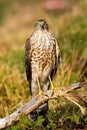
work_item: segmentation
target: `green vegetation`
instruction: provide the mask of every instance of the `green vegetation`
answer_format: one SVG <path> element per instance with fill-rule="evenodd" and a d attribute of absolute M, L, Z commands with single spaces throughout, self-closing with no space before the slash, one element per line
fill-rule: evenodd
<path fill-rule="evenodd" d="M 38 8 L 37 3 L 39 4 L 40 0 L 26 1 L 22 0 L 22 2 L 19 0 L 14 1 L 10 0 L 9 0 L 0 1 L 0 44 L 0 99 L 0 111 L 1 109 L 0 116 L 1 118 L 13 112 L 14 111 L 23 104 L 28 101 L 30 97 L 28 83 L 26 79 L 24 64 L 24 43 L 28 36 L 29 37 L 32 32 L 34 23 L 37 19 L 42 18 L 42 16 L 47 19 L 48 22 L 51 27 L 51 30 L 54 34 L 59 42 L 61 50 L 62 56 L 62 63 L 59 68 L 53 80 L 54 86 L 57 87 L 61 86 L 66 85 L 80 81 L 82 74 L 80 74 L 82 68 L 84 64 L 87 59 L 87 4 L 84 0 L 84 2 L 81 0 L 75 4 L 65 13 L 64 10 L 57 15 L 57 10 L 52 13 L 52 9 L 51 11 L 47 11 L 45 12 L 42 8 Z M 63 98 L 59 98 L 61 99 L 49 101 L 49 107 L 48 116 L 47 114 L 49 121 L 46 127 L 43 126 L 44 119 L 42 116 L 38 116 L 37 122 L 33 122 L 28 119 L 25 115 L 23 115 L 18 123 L 6 129 L 7 130 L 32 130 L 30 129 L 36 130 L 38 129 L 49 130 L 53 129 L 58 130 L 73 130 L 74 128 L 79 129 L 83 129 L 87 128 L 87 117 L 83 117 L 79 109 L 74 105 L 65 99 Z M 78 93 L 84 99 L 85 95 L 87 99 L 87 88 L 84 89 L 86 90 L 76 91 L 76 93 Z M 32 12 L 32 16 L 30 13 L 28 12 Z M 33 10 L 37 10 L 36 12 Z M 37 13 L 40 12 L 39 14 Z"/>

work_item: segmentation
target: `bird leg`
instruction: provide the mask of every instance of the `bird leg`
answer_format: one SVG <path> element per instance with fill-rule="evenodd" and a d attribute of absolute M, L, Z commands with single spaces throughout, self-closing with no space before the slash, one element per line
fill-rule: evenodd
<path fill-rule="evenodd" d="M 37 96 L 41 96 L 42 94 L 42 92 L 39 79 L 37 77 L 37 82 L 39 89 L 39 91 Z"/>
<path fill-rule="evenodd" d="M 49 79 L 51 86 L 51 90 L 55 91 L 54 90 L 56 89 L 53 84 L 51 79 L 49 75 Z"/>
<path fill-rule="evenodd" d="M 43 95 L 48 96 L 46 93 L 41 90 L 40 82 L 38 78 L 37 77 L 37 82 L 39 89 L 39 91 L 37 95 L 37 98 L 43 94 Z M 44 104 L 44 100 L 42 99 L 43 104 Z M 43 98 L 43 97 L 42 96 L 42 98 Z"/>

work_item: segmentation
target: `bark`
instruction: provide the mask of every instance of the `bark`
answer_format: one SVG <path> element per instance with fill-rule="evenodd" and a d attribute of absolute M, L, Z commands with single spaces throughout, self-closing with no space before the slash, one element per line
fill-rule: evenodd
<path fill-rule="evenodd" d="M 53 90 L 49 90 L 41 95 L 42 96 L 37 96 L 33 98 L 18 109 L 16 111 L 9 115 L 5 117 L 0 119 L 0 129 L 8 127 L 19 121 L 20 118 L 22 114 L 28 115 L 29 113 L 33 111 L 46 102 L 51 99 L 60 97 L 61 96 L 62 96 L 74 103 L 79 107 L 82 113 L 82 114 L 86 114 L 86 107 L 84 102 L 76 95 L 72 92 L 72 90 L 79 89 L 81 87 L 79 83 L 75 83 L 77 84 L 73 84 L 68 86 L 63 86 L 62 88 L 60 87 L 57 89 Z"/>

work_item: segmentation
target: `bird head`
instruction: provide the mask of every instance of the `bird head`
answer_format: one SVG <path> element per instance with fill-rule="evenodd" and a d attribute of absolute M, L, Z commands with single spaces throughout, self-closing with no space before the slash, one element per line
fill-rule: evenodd
<path fill-rule="evenodd" d="M 48 30 L 49 30 L 49 28 L 47 22 L 43 19 L 41 19 L 37 21 L 35 25 L 35 29 Z"/>

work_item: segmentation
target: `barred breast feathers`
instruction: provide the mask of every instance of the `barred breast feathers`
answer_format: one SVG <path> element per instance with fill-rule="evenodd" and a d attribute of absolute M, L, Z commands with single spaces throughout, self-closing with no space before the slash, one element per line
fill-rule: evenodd
<path fill-rule="evenodd" d="M 59 64 L 60 60 L 60 51 L 59 46 L 56 40 L 49 31 L 45 31 L 37 30 L 39 31 L 35 31 L 30 38 L 31 50 L 31 63 L 33 75 L 32 76 L 36 73 L 41 76 L 42 72 L 43 73 L 47 75 L 49 75 L 52 70 L 53 70 L 54 74 L 55 73 Z M 47 71 L 49 72 L 45 72 L 46 70 Z M 44 72 L 43 72 L 43 69 L 44 71 Z"/>
<path fill-rule="evenodd" d="M 34 48 L 37 48 L 43 50 L 44 47 L 46 47 L 46 49 L 51 48 L 49 49 L 53 49 L 53 45 L 52 47 L 53 43 L 52 43 L 54 39 L 50 32 L 48 31 L 44 32 L 43 30 L 43 32 L 40 30 L 36 31 L 38 32 L 34 32 L 30 40 L 31 40 L 31 43 Z"/>

